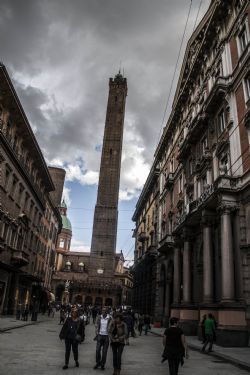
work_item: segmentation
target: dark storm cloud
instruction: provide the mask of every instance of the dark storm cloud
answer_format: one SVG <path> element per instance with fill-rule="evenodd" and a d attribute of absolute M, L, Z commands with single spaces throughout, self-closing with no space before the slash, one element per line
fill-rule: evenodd
<path fill-rule="evenodd" d="M 100 153 L 95 150 L 102 140 L 108 90 L 108 78 L 117 72 L 121 61 L 128 79 L 128 97 L 126 111 L 125 140 L 131 141 L 132 133 L 139 148 L 145 148 L 141 155 L 145 162 L 151 162 L 161 126 L 163 113 L 190 1 L 181 0 L 49 0 L 0 0 L 0 55 L 15 80 L 15 84 L 22 103 L 48 160 L 58 159 L 71 164 L 80 157 L 85 168 L 91 170 L 98 170 Z M 188 36 L 192 30 L 200 0 L 194 0 L 188 30 Z M 203 0 L 202 13 L 206 10 L 209 0 Z M 124 147 L 126 159 L 126 149 L 129 145 L 125 143 Z"/>

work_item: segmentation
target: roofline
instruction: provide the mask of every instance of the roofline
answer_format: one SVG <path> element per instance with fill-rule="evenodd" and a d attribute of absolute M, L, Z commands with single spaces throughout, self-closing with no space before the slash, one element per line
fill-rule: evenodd
<path fill-rule="evenodd" d="M 174 97 L 171 111 L 167 121 L 166 125 L 163 130 L 159 143 L 154 154 L 154 157 L 158 160 L 160 154 L 165 140 L 166 134 L 168 131 L 172 123 L 174 115 L 176 115 L 176 108 L 178 105 L 180 97 L 180 89 L 181 83 L 183 79 L 183 72 L 184 72 L 187 60 L 188 53 L 190 48 L 190 46 L 195 39 L 197 35 L 196 34 L 200 31 L 203 26 L 205 22 L 211 15 L 214 11 L 218 5 L 218 0 L 214 0 L 213 2 L 212 0 L 208 8 L 208 9 L 189 39 L 186 48 L 179 77 Z"/>
<path fill-rule="evenodd" d="M 155 179 L 159 176 L 160 172 L 160 171 L 156 164 L 156 159 L 155 159 L 152 166 L 148 176 L 141 193 L 139 197 L 137 202 L 135 211 L 132 217 L 132 220 L 135 221 L 141 209 L 142 204 L 143 204 L 145 199 L 147 195 L 150 190 L 150 186 L 154 183 Z"/>

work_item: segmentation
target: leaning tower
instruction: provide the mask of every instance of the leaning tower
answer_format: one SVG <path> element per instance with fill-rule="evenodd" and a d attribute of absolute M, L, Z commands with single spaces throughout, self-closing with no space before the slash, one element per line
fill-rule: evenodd
<path fill-rule="evenodd" d="M 97 200 L 95 208 L 92 237 L 90 260 L 91 266 L 90 268 L 91 276 L 100 276 L 104 279 L 113 277 L 114 273 L 116 245 L 118 212 L 118 204 L 120 177 L 123 135 L 125 107 L 127 92 L 127 80 L 119 72 L 114 79 L 110 77 L 109 84 L 109 95 L 108 99 L 106 117 L 104 134 L 100 170 Z"/>

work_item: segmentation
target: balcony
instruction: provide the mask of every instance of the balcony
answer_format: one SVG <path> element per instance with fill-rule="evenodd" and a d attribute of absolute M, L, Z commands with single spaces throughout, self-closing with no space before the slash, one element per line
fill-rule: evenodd
<path fill-rule="evenodd" d="M 226 94 L 228 90 L 232 80 L 231 77 L 218 77 L 214 82 L 212 87 L 207 98 L 205 102 L 205 111 L 209 113 L 214 112 L 215 109 L 221 105 L 221 101 L 223 97 L 225 97 Z"/>
<path fill-rule="evenodd" d="M 148 239 L 148 235 L 147 237 L 146 232 L 142 232 L 138 234 L 138 241 L 140 242 L 144 242 Z"/>
<path fill-rule="evenodd" d="M 29 255 L 25 252 L 22 250 L 20 250 L 14 249 L 12 254 L 11 261 L 12 265 L 16 266 L 17 267 L 21 267 L 25 266 L 29 264 Z"/>
<path fill-rule="evenodd" d="M 169 173 L 168 174 L 165 181 L 164 187 L 167 189 L 171 188 L 173 186 L 174 180 L 174 173 L 171 172 Z"/>
<path fill-rule="evenodd" d="M 158 252 L 160 252 L 162 254 L 166 253 L 173 248 L 174 244 L 174 239 L 172 235 L 171 234 L 167 234 L 160 240 L 158 248 Z"/>

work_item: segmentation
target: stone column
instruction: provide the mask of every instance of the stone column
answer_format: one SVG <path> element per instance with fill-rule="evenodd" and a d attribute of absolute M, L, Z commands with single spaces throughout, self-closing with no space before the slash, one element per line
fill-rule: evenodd
<path fill-rule="evenodd" d="M 183 258 L 183 303 L 186 304 L 190 304 L 191 300 L 191 255 L 190 242 L 186 239 L 184 243 Z"/>
<path fill-rule="evenodd" d="M 180 303 L 180 250 L 178 247 L 174 249 L 174 304 L 176 304 Z"/>
<path fill-rule="evenodd" d="M 203 302 L 206 303 L 212 303 L 213 301 L 213 257 L 212 240 L 211 221 L 205 215 L 203 218 Z"/>
<path fill-rule="evenodd" d="M 240 246 L 240 221 L 239 208 L 238 208 L 234 210 L 233 221 L 233 234 L 235 254 L 235 283 L 236 281 L 235 290 L 235 296 L 237 300 L 243 300 L 243 293 L 242 266 L 242 260 Z"/>
<path fill-rule="evenodd" d="M 231 216 L 231 207 L 224 205 L 221 209 L 222 213 L 221 214 L 221 268 L 222 285 L 221 292 L 221 302 L 230 302 L 234 301 L 235 292 L 234 287 L 234 266 L 233 243 L 232 229 Z"/>

